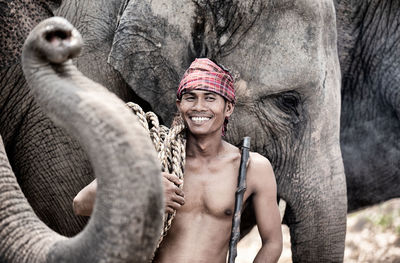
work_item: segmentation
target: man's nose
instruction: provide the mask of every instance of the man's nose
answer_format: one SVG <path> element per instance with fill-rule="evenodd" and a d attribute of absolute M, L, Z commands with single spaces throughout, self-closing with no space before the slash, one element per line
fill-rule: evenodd
<path fill-rule="evenodd" d="M 200 98 L 198 98 L 195 102 L 193 107 L 193 111 L 194 110 L 200 111 L 205 109 L 205 105 L 203 100 Z"/>

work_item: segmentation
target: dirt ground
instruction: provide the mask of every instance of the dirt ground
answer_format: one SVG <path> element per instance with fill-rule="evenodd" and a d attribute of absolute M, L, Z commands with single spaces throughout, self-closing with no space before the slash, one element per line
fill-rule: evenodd
<path fill-rule="evenodd" d="M 346 243 L 344 263 L 400 263 L 400 198 L 391 200 L 375 206 L 349 214 L 347 218 L 347 226 Z M 248 263 L 253 262 L 255 256 L 261 245 L 261 241 L 259 237 L 257 228 L 254 228 L 248 235 L 239 242 L 238 247 L 238 255 L 236 259 L 236 263 Z M 282 226 L 283 236 L 283 251 L 279 263 L 291 263 L 290 239 L 289 231 L 286 226 Z"/>

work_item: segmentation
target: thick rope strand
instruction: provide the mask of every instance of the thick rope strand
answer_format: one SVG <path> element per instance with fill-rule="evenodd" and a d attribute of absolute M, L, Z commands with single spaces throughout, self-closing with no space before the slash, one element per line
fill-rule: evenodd
<path fill-rule="evenodd" d="M 138 118 L 142 126 L 147 130 L 155 148 L 158 154 L 158 157 L 161 163 L 162 170 L 176 176 L 183 181 L 183 177 L 185 162 L 185 155 L 186 141 L 184 137 L 184 129 L 185 127 L 182 120 L 176 117 L 171 128 L 159 124 L 158 116 L 152 112 L 144 112 L 140 106 L 131 102 L 126 103 L 126 104 Z M 159 245 L 171 226 L 173 218 L 175 217 L 176 211 L 172 214 L 165 214 L 164 219 L 164 227 L 158 245 Z M 183 183 L 177 187 L 183 188 Z"/>

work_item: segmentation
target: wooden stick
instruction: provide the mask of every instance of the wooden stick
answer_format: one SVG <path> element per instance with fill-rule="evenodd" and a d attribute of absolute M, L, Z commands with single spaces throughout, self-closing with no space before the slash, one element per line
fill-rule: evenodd
<path fill-rule="evenodd" d="M 237 250 L 236 246 L 240 238 L 240 225 L 244 193 L 246 189 L 246 178 L 247 164 L 249 157 L 250 141 L 250 137 L 244 137 L 242 142 L 241 151 L 241 160 L 240 164 L 238 181 L 238 185 L 237 189 L 235 193 L 235 206 L 234 215 L 232 221 L 232 225 L 231 236 L 229 246 L 229 252 L 228 263 L 234 263 L 237 255 Z"/>

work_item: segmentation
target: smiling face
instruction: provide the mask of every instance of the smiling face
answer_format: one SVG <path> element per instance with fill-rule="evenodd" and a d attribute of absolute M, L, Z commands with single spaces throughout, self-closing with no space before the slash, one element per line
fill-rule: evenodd
<path fill-rule="evenodd" d="M 183 95 L 181 100 L 177 100 L 177 107 L 182 116 L 186 126 L 193 135 L 205 135 L 217 133 L 221 135 L 225 118 L 230 116 L 232 113 L 234 108 L 232 103 L 226 100 L 221 96 L 213 92 L 200 90 L 193 90 Z"/>

